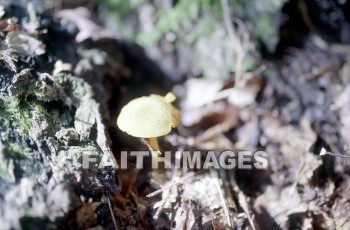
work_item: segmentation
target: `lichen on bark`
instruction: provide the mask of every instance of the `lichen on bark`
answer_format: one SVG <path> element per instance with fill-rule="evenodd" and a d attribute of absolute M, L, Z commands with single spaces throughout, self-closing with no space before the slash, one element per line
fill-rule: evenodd
<path fill-rule="evenodd" d="M 111 71 L 111 66 L 105 63 L 102 57 L 96 65 L 76 50 L 85 49 L 86 43 L 77 43 L 74 39 L 74 32 L 70 31 L 68 26 L 56 19 L 34 12 L 36 22 L 33 21 L 33 8 L 14 5 L 5 7 L 0 23 L 1 31 L 0 48 L 0 195 L 0 222 L 4 228 L 29 228 L 35 225 L 45 226 L 50 222 L 62 224 L 68 213 L 83 205 L 79 195 L 94 196 L 94 200 L 99 200 L 103 194 L 118 193 L 119 187 L 116 180 L 104 181 L 106 172 L 97 169 L 96 165 L 91 165 L 89 170 L 82 169 L 82 154 L 92 154 L 99 158 L 105 153 L 112 155 L 108 133 L 105 124 L 110 118 L 107 108 L 108 90 L 101 90 L 106 72 Z M 107 95 L 95 97 L 95 86 Z M 115 172 L 112 168 L 107 171 L 114 178 Z M 85 66 L 78 63 L 89 63 L 89 69 Z M 85 78 L 93 74 L 95 78 Z"/>

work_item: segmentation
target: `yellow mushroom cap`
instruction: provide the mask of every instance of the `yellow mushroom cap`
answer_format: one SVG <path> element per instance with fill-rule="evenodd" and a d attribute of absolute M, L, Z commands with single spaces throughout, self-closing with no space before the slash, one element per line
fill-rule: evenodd
<path fill-rule="evenodd" d="M 117 124 L 120 129 L 125 132 L 132 136 L 146 138 L 157 137 L 162 136 L 168 134 L 171 130 L 171 128 L 175 128 L 178 124 L 180 120 L 180 115 L 179 111 L 168 102 L 163 96 L 157 95 L 151 95 L 134 99 L 122 108 L 117 120 Z"/>

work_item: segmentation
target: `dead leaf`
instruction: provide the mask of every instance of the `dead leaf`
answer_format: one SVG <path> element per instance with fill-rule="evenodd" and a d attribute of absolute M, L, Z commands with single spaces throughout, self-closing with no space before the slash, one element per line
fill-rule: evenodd
<path fill-rule="evenodd" d="M 102 38 L 108 38 L 115 39 L 119 36 L 113 32 L 109 30 L 105 29 L 98 25 L 92 20 L 92 16 L 88 9 L 84 7 L 78 7 L 74 9 L 67 9 L 59 11 L 54 15 L 62 20 L 65 20 L 74 23 L 78 27 L 79 31 L 75 38 L 77 42 L 82 42 L 88 39 L 92 39 L 93 41 L 97 41 Z"/>
<path fill-rule="evenodd" d="M 45 46 L 42 42 L 31 36 L 21 31 L 12 31 L 7 34 L 6 38 L 6 42 L 8 46 L 12 48 L 19 54 L 23 56 L 36 56 L 41 55 L 45 53 Z"/>
<path fill-rule="evenodd" d="M 77 210 L 76 215 L 76 220 L 78 225 L 80 229 L 85 229 L 91 227 L 95 224 L 97 219 L 97 215 L 95 212 L 96 208 L 102 203 L 99 202 L 95 202 L 91 203 L 87 203 Z"/>

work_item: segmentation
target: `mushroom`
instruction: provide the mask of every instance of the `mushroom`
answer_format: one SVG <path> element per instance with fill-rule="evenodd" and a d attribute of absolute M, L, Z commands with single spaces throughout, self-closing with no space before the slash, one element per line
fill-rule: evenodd
<path fill-rule="evenodd" d="M 179 124 L 180 118 L 180 112 L 171 104 L 176 98 L 174 94 L 168 93 L 165 97 L 158 95 L 152 94 L 149 96 L 144 96 L 131 101 L 123 107 L 117 119 L 117 126 L 123 131 L 134 137 L 149 138 L 149 143 L 151 147 L 159 151 L 160 150 L 157 137 L 166 135 L 174 128 Z"/>

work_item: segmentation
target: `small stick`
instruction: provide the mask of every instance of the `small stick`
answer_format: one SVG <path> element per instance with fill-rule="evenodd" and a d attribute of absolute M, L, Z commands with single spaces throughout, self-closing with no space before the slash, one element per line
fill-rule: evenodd
<path fill-rule="evenodd" d="M 242 74 L 242 67 L 245 55 L 245 50 L 244 50 L 242 42 L 238 34 L 238 32 L 232 24 L 231 17 L 229 9 L 229 4 L 228 0 L 220 0 L 223 11 L 224 23 L 227 30 L 228 35 L 232 42 L 234 43 L 236 51 L 235 75 L 235 87 L 241 86 Z"/>
<path fill-rule="evenodd" d="M 174 185 L 177 185 L 190 178 L 196 176 L 196 174 L 192 175 L 193 174 L 189 175 L 180 179 L 169 184 L 169 185 L 162 188 L 146 195 L 146 197 L 150 198 L 161 193 L 165 190 L 171 189 Z"/>
<path fill-rule="evenodd" d="M 223 193 L 221 187 L 219 176 L 217 171 L 211 170 L 210 171 L 211 177 L 214 179 L 217 190 L 219 193 L 220 201 L 221 199 L 224 215 L 224 217 L 227 225 L 228 225 L 231 229 L 232 225 L 230 214 L 229 212 L 227 203 Z"/>
<path fill-rule="evenodd" d="M 299 182 L 298 182 L 301 175 L 302 170 L 305 164 L 305 159 L 302 159 L 297 171 L 297 174 L 294 182 L 290 189 L 289 194 L 289 195 L 293 195 L 293 193 Z"/>
<path fill-rule="evenodd" d="M 118 226 L 114 215 L 111 202 L 108 194 L 106 194 L 107 199 L 109 208 L 110 210 L 113 223 L 116 229 L 118 229 Z"/>
<path fill-rule="evenodd" d="M 153 217 L 154 219 L 158 219 L 161 212 L 166 202 L 170 196 L 171 195 L 171 191 L 170 191 L 175 184 L 174 182 L 177 180 L 177 175 L 174 174 L 172 180 L 170 184 L 173 185 L 167 190 L 169 191 L 167 195 L 166 193 L 166 197 L 162 198 L 161 203 L 158 208 L 156 212 Z"/>
<path fill-rule="evenodd" d="M 321 156 L 328 155 L 335 157 L 350 158 L 350 156 L 346 155 L 338 154 L 326 151 L 326 149 L 324 148 L 322 148 L 319 155 Z"/>

